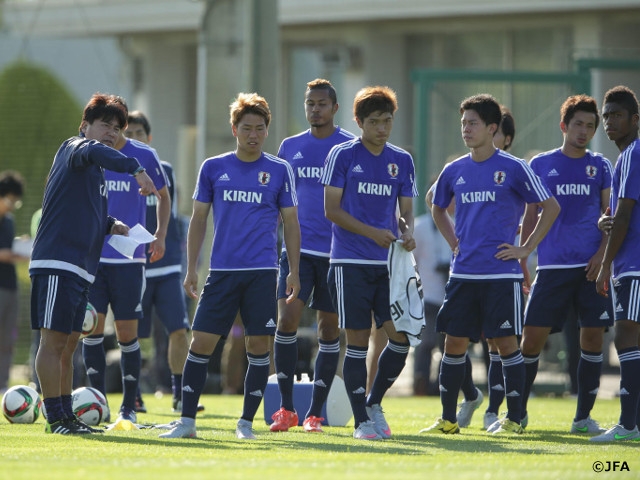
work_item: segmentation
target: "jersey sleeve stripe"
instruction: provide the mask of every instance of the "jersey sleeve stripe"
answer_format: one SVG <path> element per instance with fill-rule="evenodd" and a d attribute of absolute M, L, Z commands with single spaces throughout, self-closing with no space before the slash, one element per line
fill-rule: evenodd
<path fill-rule="evenodd" d="M 510 155 L 506 154 L 504 155 L 518 162 L 523 169 L 529 180 L 533 189 L 541 201 L 548 199 L 550 195 L 545 188 L 543 183 L 539 176 L 536 175 L 526 161 L 517 157 Z"/>
<path fill-rule="evenodd" d="M 346 143 L 344 144 L 340 144 L 332 148 L 329 153 L 326 160 L 325 165 L 322 176 L 320 180 L 321 183 L 326 185 L 329 184 L 331 178 L 335 167 L 336 158 L 341 151 L 352 146 L 352 143 Z"/>
<path fill-rule="evenodd" d="M 291 166 L 287 161 L 273 155 L 265 153 L 265 158 L 270 161 L 284 166 L 286 170 L 289 179 L 289 183 L 291 186 L 291 195 L 293 200 L 296 206 L 298 203 L 297 194 L 295 186 L 295 178 L 293 170 Z"/>
<path fill-rule="evenodd" d="M 621 164 L 620 171 L 621 174 L 620 179 L 620 184 L 619 186 L 620 190 L 618 193 L 618 198 L 625 198 L 627 181 L 629 174 L 631 163 L 631 153 L 633 149 L 632 147 L 635 143 L 635 142 L 623 152 L 620 160 Z"/>

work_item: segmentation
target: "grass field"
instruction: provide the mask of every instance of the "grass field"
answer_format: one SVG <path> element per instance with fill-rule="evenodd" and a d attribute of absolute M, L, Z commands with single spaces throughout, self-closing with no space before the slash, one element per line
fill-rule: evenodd
<path fill-rule="evenodd" d="M 354 479 L 485 479 L 502 478 L 551 479 L 592 478 L 598 475 L 623 475 L 627 478 L 640 478 L 640 442 L 610 445 L 592 444 L 584 437 L 567 434 L 575 407 L 575 399 L 535 398 L 530 401 L 529 426 L 524 435 L 515 437 L 494 437 L 481 430 L 485 402 L 476 413 L 470 428 L 464 429 L 460 435 L 446 436 L 419 435 L 418 431 L 431 423 L 441 410 L 438 397 L 395 397 L 384 399 L 385 414 L 393 432 L 393 439 L 375 442 L 357 441 L 352 438 L 352 424 L 346 427 L 327 427 L 324 434 L 306 434 L 298 427 L 286 433 L 271 433 L 263 419 L 263 409 L 259 411 L 253 426 L 258 438 L 255 442 L 235 439 L 235 427 L 242 405 L 241 396 L 202 396 L 206 411 L 198 415 L 198 439 L 163 440 L 158 438 L 159 430 L 147 429 L 130 432 L 114 432 L 84 437 L 46 435 L 42 418 L 32 425 L 12 425 L 2 419 L 0 423 L 0 478 L 5 479 L 172 479 L 226 478 L 281 479 L 295 478 Z M 157 399 L 148 394 L 144 399 L 150 414 L 139 414 L 139 423 L 166 423 L 178 417 L 170 411 L 170 398 Z M 592 415 L 606 427 L 615 423 L 619 413 L 619 401 L 599 399 Z M 615 471 L 597 474 L 593 470 L 594 462 L 621 462 Z M 120 395 L 109 396 L 111 405 L 119 405 Z M 624 464 L 629 470 L 619 471 Z"/>

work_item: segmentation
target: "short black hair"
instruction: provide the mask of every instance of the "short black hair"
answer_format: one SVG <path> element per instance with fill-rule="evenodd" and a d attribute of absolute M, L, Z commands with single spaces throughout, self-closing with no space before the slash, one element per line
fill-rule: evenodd
<path fill-rule="evenodd" d="M 144 129 L 147 136 L 150 135 L 151 129 L 149 121 L 145 114 L 138 110 L 129 113 L 128 118 L 128 124 L 137 124 L 142 125 L 143 129 Z"/>
<path fill-rule="evenodd" d="M 514 117 L 509 109 L 503 106 L 501 109 L 502 114 L 501 117 L 501 121 L 499 125 L 499 129 L 505 137 L 509 136 L 511 140 L 510 143 L 504 146 L 504 151 L 507 151 L 511 146 L 516 134 L 515 123 Z"/>
<path fill-rule="evenodd" d="M 14 195 L 17 197 L 22 197 L 24 190 L 24 181 L 22 176 L 16 171 L 10 170 L 0 172 L 0 197 L 4 197 L 10 195 Z"/>
<path fill-rule="evenodd" d="M 475 111 L 486 125 L 495 124 L 497 128 L 500 124 L 502 117 L 501 107 L 497 100 L 492 96 L 488 94 L 479 94 L 467 98 L 462 101 L 460 107 L 460 114 L 462 115 L 465 111 L 470 110 Z"/>
<path fill-rule="evenodd" d="M 318 78 L 307 83 L 307 93 L 314 90 L 326 90 L 330 98 L 334 105 L 337 103 L 337 94 L 335 89 L 329 80 Z"/>
<path fill-rule="evenodd" d="M 604 104 L 611 103 L 616 103 L 620 105 L 631 114 L 630 115 L 638 114 L 638 101 L 634 92 L 630 88 L 620 85 L 610 89 L 605 93 L 604 100 Z"/>
<path fill-rule="evenodd" d="M 359 90 L 356 94 L 353 107 L 354 117 L 362 121 L 370 115 L 378 111 L 394 115 L 398 107 L 396 94 L 394 90 L 387 86 L 368 86 Z"/>
<path fill-rule="evenodd" d="M 560 110 L 562 122 L 567 126 L 577 111 L 582 111 L 595 114 L 595 127 L 598 127 L 600 118 L 596 100 L 588 95 L 581 94 L 579 95 L 575 95 L 568 97 L 562 105 Z"/>
<path fill-rule="evenodd" d="M 119 96 L 110 94 L 95 93 L 84 108 L 82 120 L 90 124 L 97 120 L 102 120 L 108 122 L 115 118 L 120 128 L 125 128 L 127 124 L 128 113 L 128 109 L 125 99 Z"/>

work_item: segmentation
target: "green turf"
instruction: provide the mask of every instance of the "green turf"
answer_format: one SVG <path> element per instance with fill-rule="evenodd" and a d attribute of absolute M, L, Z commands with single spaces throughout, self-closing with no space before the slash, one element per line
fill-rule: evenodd
<path fill-rule="evenodd" d="M 476 413 L 470 428 L 463 429 L 461 435 L 445 436 L 418 435 L 418 431 L 432 423 L 440 411 L 439 398 L 432 397 L 386 398 L 383 405 L 393 433 L 393 439 L 376 442 L 359 441 L 352 438 L 352 427 L 327 427 L 324 434 L 307 434 L 296 428 L 286 433 L 270 433 L 264 421 L 262 407 L 254 423 L 257 441 L 239 441 L 234 433 L 242 402 L 241 396 L 207 396 L 201 398 L 207 410 L 198 416 L 198 439 L 159 440 L 159 430 L 141 430 L 133 432 L 109 432 L 99 436 L 76 437 L 45 434 L 42 418 L 32 425 L 9 425 L 3 418 L 0 424 L 0 478 L 17 479 L 165 479 L 232 478 L 255 479 L 291 478 L 310 479 L 457 479 L 549 479 L 594 478 L 593 465 L 596 461 L 625 462 L 629 470 L 615 473 L 630 478 L 640 478 L 640 442 L 605 445 L 589 443 L 586 437 L 567 434 L 575 407 L 575 399 L 533 398 L 530 403 L 528 429 L 524 435 L 515 437 L 493 437 L 480 429 L 486 401 Z M 148 394 L 144 399 L 150 414 L 139 414 L 139 423 L 165 423 L 177 417 L 170 410 L 170 398 L 157 399 Z M 592 415 L 608 428 L 618 419 L 619 406 L 618 400 L 598 400 Z M 110 395 L 110 405 L 119 405 L 120 396 Z"/>

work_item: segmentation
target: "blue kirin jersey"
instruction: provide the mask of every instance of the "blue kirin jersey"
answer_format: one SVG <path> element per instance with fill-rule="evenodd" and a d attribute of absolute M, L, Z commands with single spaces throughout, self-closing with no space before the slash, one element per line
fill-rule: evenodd
<path fill-rule="evenodd" d="M 588 152 L 581 158 L 573 158 L 566 156 L 559 148 L 538 155 L 531 160 L 530 165 L 533 170 L 543 181 L 557 200 L 561 208 L 559 215 L 544 238 L 538 246 L 538 269 L 553 268 L 574 268 L 586 265 L 599 248 L 602 238 L 602 234 L 596 224 L 602 212 L 601 192 L 611 187 L 612 166 L 609 161 L 600 154 Z"/>
<path fill-rule="evenodd" d="M 88 282 L 93 284 L 102 247 L 108 227 L 107 204 L 107 194 L 103 169 L 132 173 L 140 166 L 136 159 L 127 157 L 120 152 L 98 142 L 80 137 L 73 137 L 62 144 L 54 159 L 45 188 L 42 215 L 35 239 L 30 266 L 30 274 L 51 273 L 72 276 L 78 276 Z"/>
<path fill-rule="evenodd" d="M 139 186 L 134 176 L 106 171 L 105 176 L 108 195 L 108 213 L 132 228 L 135 224 L 146 225 L 146 198 L 139 194 Z M 156 151 L 144 143 L 128 138 L 120 152 L 127 156 L 136 158 L 154 183 L 157 190 L 163 189 L 167 182 Z M 107 243 L 110 237 L 106 237 L 102 252 L 100 262 L 105 263 L 145 263 L 147 245 L 143 244 L 138 246 L 134 252 L 133 259 L 129 259 L 117 251 Z"/>
<path fill-rule="evenodd" d="M 297 195 L 299 200 L 298 215 L 301 232 L 301 252 L 322 257 L 329 257 L 331 245 L 331 223 L 324 215 L 324 186 L 319 182 L 327 155 L 333 146 L 357 138 L 351 133 L 338 127 L 328 138 L 319 139 L 312 135 L 310 130 L 301 133 L 283 140 L 277 156 L 291 163 L 295 177 Z"/>
<path fill-rule="evenodd" d="M 200 202 L 212 204 L 214 232 L 210 264 L 210 270 L 239 270 L 278 269 L 277 234 L 280 209 L 297 206 L 295 183 L 292 168 L 286 161 L 264 152 L 258 160 L 251 162 L 242 162 L 233 151 L 205 160 L 200 169 L 193 199 Z"/>
<path fill-rule="evenodd" d="M 640 270 L 640 215 L 640 141 L 636 139 L 619 156 L 614 171 L 610 201 L 611 212 L 615 213 L 618 202 L 620 198 L 631 199 L 636 202 L 632 212 L 628 230 L 624 240 L 613 262 L 613 277 L 617 279 L 626 276 L 640 276 Z"/>
<path fill-rule="evenodd" d="M 175 193 L 176 184 L 174 171 L 170 163 L 161 160 L 161 165 L 164 171 L 166 177 L 168 190 L 171 200 L 171 215 L 169 219 L 165 241 L 165 254 L 161 259 L 153 263 L 148 262 L 150 256 L 147 252 L 147 261 L 145 272 L 147 278 L 156 277 L 173 273 L 180 273 L 182 269 L 183 247 L 184 239 L 178 223 L 177 199 Z M 157 217 L 156 213 L 157 203 L 157 197 L 154 195 L 148 195 L 146 199 L 147 210 L 146 215 L 146 229 L 153 234 L 157 228 Z"/>
<path fill-rule="evenodd" d="M 418 193 L 415 184 L 415 169 L 411 154 L 387 142 L 380 156 L 375 156 L 362 144 L 361 139 L 356 139 L 333 147 L 327 157 L 321 182 L 326 185 L 343 189 L 341 204 L 342 209 L 358 220 L 375 228 L 386 229 L 398 235 L 397 211 L 399 197 L 416 197 Z M 349 231 L 333 223 L 330 263 L 349 263 L 387 265 L 388 249 L 379 246 L 371 239 Z"/>
<path fill-rule="evenodd" d="M 469 154 L 461 157 L 445 166 L 436 183 L 434 193 L 434 204 L 442 208 L 448 207 L 454 197 L 456 202 L 455 223 L 455 232 L 459 242 L 459 253 L 453 258 L 451 266 L 451 277 L 473 280 L 518 279 L 523 277 L 521 268 L 517 260 L 502 260 L 494 258 L 501 243 L 514 244 L 519 224 L 526 204 L 542 202 L 551 196 L 547 188 L 525 161 L 496 148 L 495 153 L 484 162 L 474 162 Z"/>

